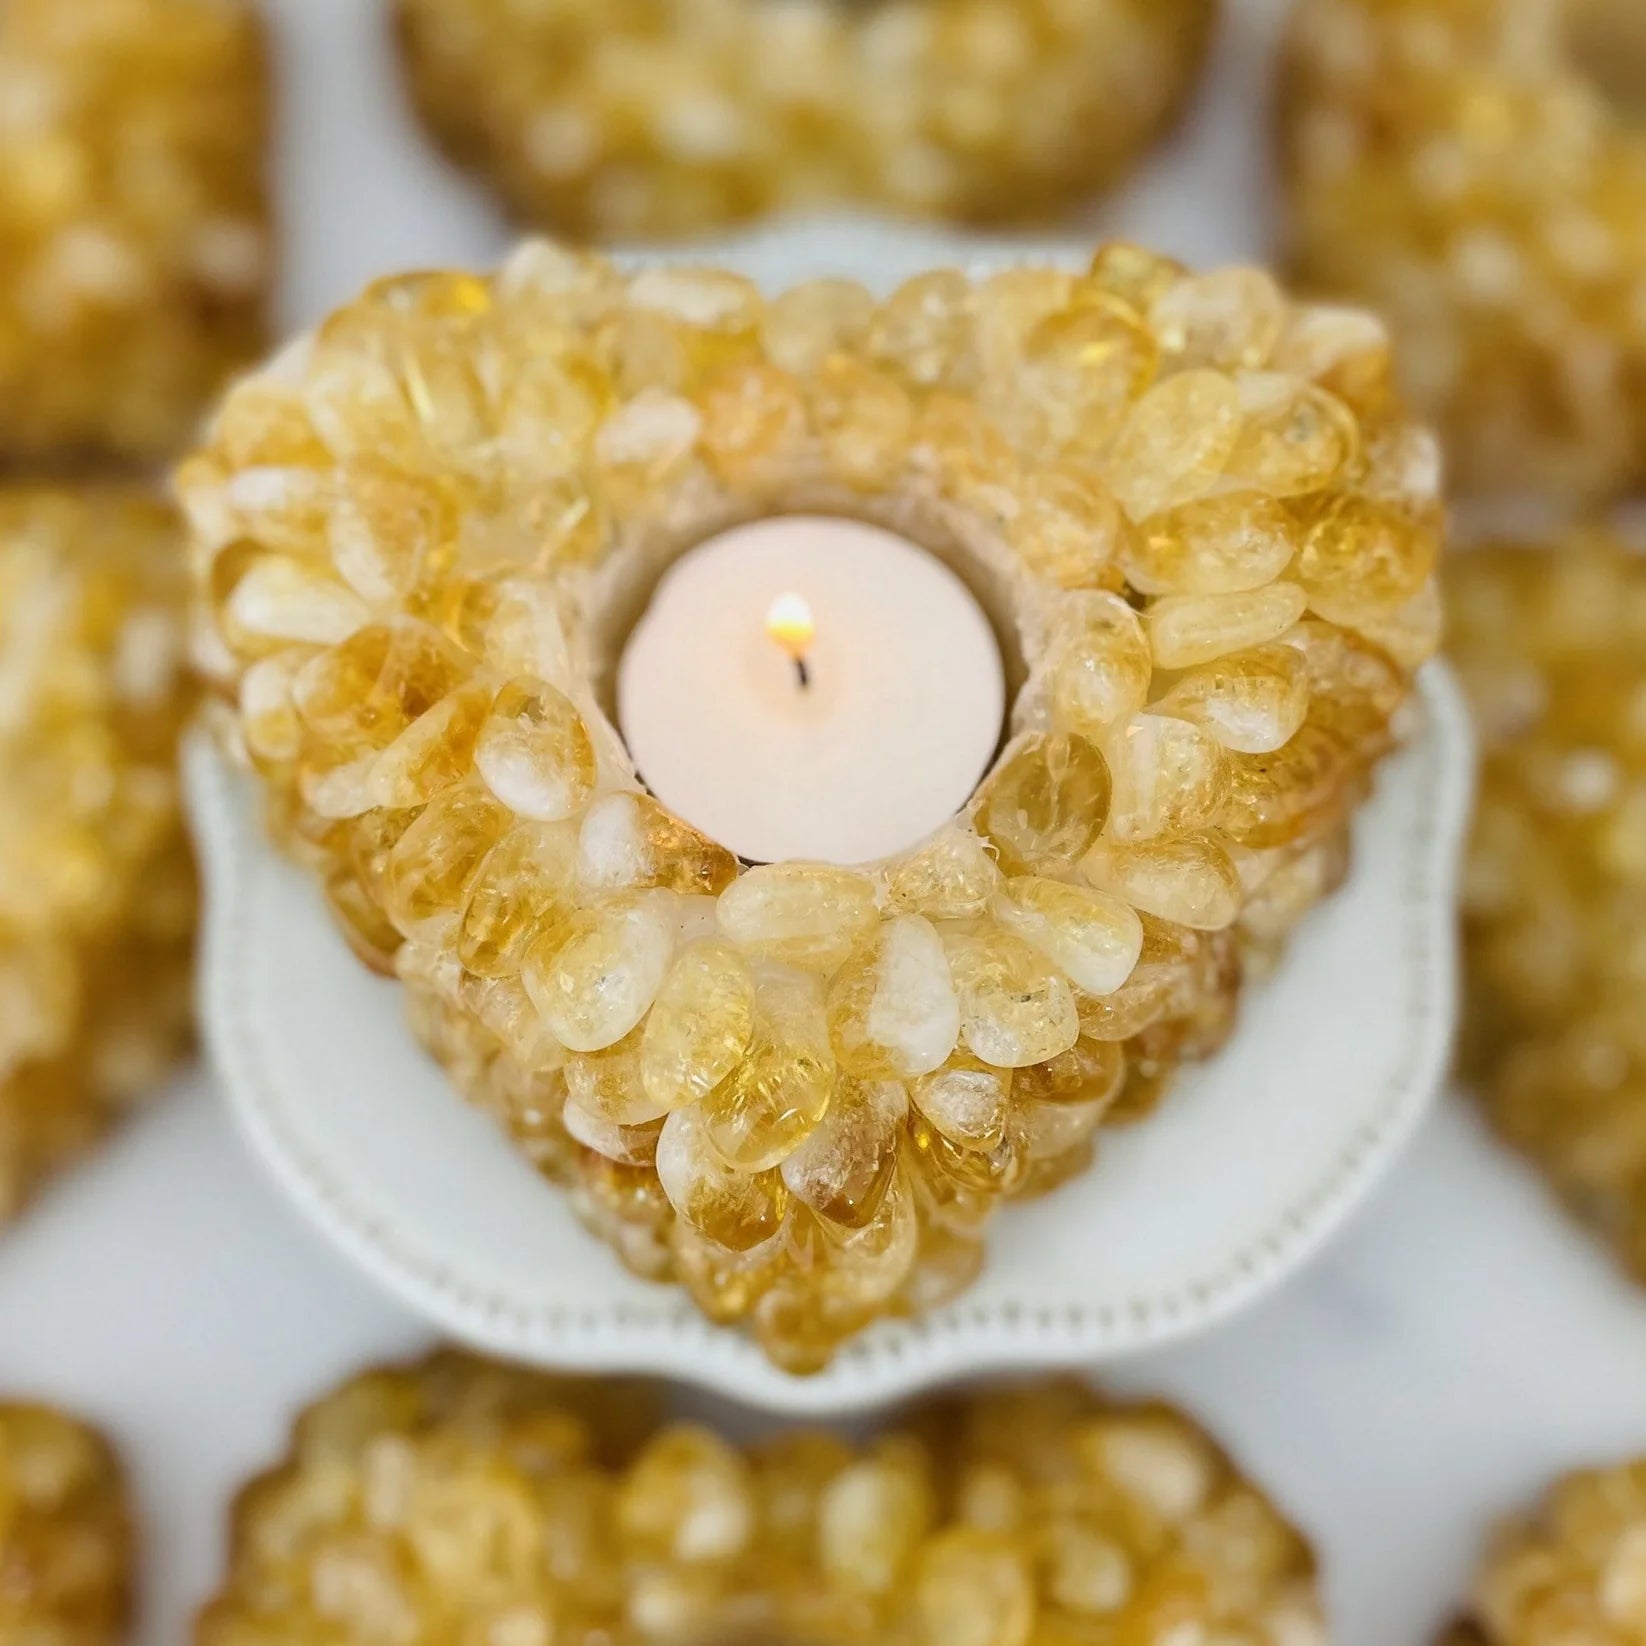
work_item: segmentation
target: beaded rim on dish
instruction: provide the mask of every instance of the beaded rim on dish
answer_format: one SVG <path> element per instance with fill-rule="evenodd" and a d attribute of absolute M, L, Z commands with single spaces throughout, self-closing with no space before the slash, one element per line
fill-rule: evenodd
<path fill-rule="evenodd" d="M 225 729 L 267 780 L 286 842 L 317 867 L 357 950 L 410 983 L 418 1033 L 640 1273 L 677 1273 L 721 1319 L 746 1316 L 801 1370 L 892 1303 L 921 1309 L 970 1281 L 984 1224 L 1003 1193 L 1051 1188 L 1085 1166 L 1098 1125 L 1150 1111 L 1179 1062 L 1214 1051 L 1231 1031 L 1243 962 L 1270 963 L 1299 917 L 1343 876 L 1347 825 L 1438 627 L 1433 568 L 1440 523 L 1432 448 L 1389 390 L 1382 334 L 1359 316 L 1293 308 L 1259 270 L 1196 275 L 1129 246 L 1104 247 L 1085 277 L 1050 267 L 919 274 L 883 301 L 847 281 L 815 281 L 764 301 L 752 281 L 721 269 L 652 267 L 625 276 L 599 259 L 532 244 L 491 281 L 454 273 L 387 281 L 238 389 L 179 483 L 195 529 L 202 664 L 239 702 Z M 614 648 L 665 566 L 690 545 L 745 519 L 799 511 L 848 513 L 899 529 L 959 570 L 997 617 L 1017 693 L 1010 742 L 966 814 L 906 854 L 859 870 L 785 863 L 748 869 L 644 796 L 604 707 Z"/>
<path fill-rule="evenodd" d="M 1646 133 L 1619 96 L 1646 97 L 1646 15 L 1632 0 L 1413 0 L 1397 6 L 1362 0 L 1299 0 L 1290 23 L 1282 100 L 1289 264 L 1301 286 L 1377 307 L 1393 327 L 1404 384 L 1421 411 L 1439 422 L 1459 486 L 1471 492 L 1604 498 L 1625 494 L 1646 476 Z"/>
<path fill-rule="evenodd" d="M 792 208 L 879 204 L 900 214 L 1004 225 L 1046 220 L 1113 185 L 1170 123 L 1194 84 L 1212 32 L 1217 0 L 989 0 L 960 9 L 919 0 L 893 7 L 814 0 L 775 6 L 763 0 L 564 1 L 531 11 L 487 0 L 398 0 L 395 21 L 413 100 L 452 157 L 490 176 L 523 220 L 583 238 L 678 238 Z"/>

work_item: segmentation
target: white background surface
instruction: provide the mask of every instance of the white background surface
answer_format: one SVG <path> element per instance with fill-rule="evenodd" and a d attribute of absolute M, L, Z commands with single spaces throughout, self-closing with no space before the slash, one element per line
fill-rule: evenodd
<path fill-rule="evenodd" d="M 1144 1358 L 1108 1375 L 1111 1385 L 1179 1397 L 1206 1419 L 1319 1540 L 1340 1646 L 1401 1646 L 1426 1642 L 1463 1584 L 1488 1519 L 1565 1468 L 1646 1446 L 1646 1297 L 1627 1290 L 1456 1103 L 1442 1110 L 1376 1204 L 1299 1286 L 1194 1347 Z M 146 1615 L 138 1646 L 179 1646 L 190 1612 L 219 1572 L 223 1512 L 234 1486 L 275 1456 L 294 1408 L 363 1361 L 418 1348 L 426 1334 L 336 1261 L 262 1180 L 203 1081 L 194 1078 L 0 1242 L 0 1387 L 77 1405 L 116 1434 L 132 1463 L 148 1541 Z M 479 194 L 431 158 L 398 103 L 375 0 L 271 0 L 285 76 L 284 193 L 289 242 L 284 318 L 304 322 L 374 274 L 398 266 L 486 259 L 508 239 Z M 1184 141 L 1100 220 L 1199 261 L 1261 254 L 1268 240 L 1263 184 L 1268 115 L 1261 94 L 1273 0 L 1235 0 L 1216 76 Z"/>

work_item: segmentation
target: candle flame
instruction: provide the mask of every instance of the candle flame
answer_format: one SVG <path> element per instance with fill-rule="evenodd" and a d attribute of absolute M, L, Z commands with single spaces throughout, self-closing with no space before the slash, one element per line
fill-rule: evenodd
<path fill-rule="evenodd" d="M 798 663 L 802 661 L 815 635 L 815 622 L 810 604 L 799 593 L 789 592 L 781 595 L 774 601 L 767 616 L 766 630 L 771 639 Z"/>

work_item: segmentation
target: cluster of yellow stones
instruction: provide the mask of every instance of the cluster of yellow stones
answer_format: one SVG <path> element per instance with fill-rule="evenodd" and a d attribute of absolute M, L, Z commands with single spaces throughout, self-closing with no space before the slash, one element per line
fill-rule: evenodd
<path fill-rule="evenodd" d="M 113 1453 L 97 1435 L 61 1413 L 30 1405 L 0 1404 L 0 1639 L 12 1646 L 119 1646 L 124 1639 L 131 1598 L 133 1532 L 122 1474 Z"/>
<path fill-rule="evenodd" d="M 190 699 L 184 668 L 184 568 L 180 528 L 171 511 L 137 492 L 14 488 L 0 488 L 0 1223 L 13 1213 L 46 1175 L 85 1147 L 149 1088 L 189 1038 L 189 970 L 196 890 L 176 791 L 175 742 Z"/>
<path fill-rule="evenodd" d="M 977 1274 L 986 1224 L 1003 1199 L 1049 1188 L 1085 1167 L 1099 1125 L 1147 1113 L 1184 1059 L 1208 1054 L 1230 1033 L 1242 970 L 1269 963 L 1294 924 L 1345 872 L 1347 823 L 1437 632 L 1438 464 L 1391 387 L 1386 338 L 1365 316 L 1292 306 L 1257 269 L 1196 275 L 1129 245 L 1104 247 L 1086 271 L 928 272 L 880 300 L 846 280 L 806 283 L 771 299 L 728 271 L 670 268 L 626 274 L 599 259 L 538 242 L 490 278 L 437 273 L 382 282 L 229 396 L 204 450 L 180 474 L 201 601 L 199 662 L 223 695 L 230 738 L 265 780 L 277 834 L 317 872 L 356 950 L 411 985 L 416 1026 L 470 1098 L 495 1114 L 637 1273 L 680 1279 L 715 1320 L 747 1322 L 781 1365 L 810 1371 L 866 1322 L 950 1299 Z M 793 862 L 748 868 L 648 796 L 603 708 L 615 596 L 727 525 L 794 510 L 854 515 L 932 540 L 1010 603 L 1027 673 L 1005 753 L 966 813 L 900 857 L 860 868 Z"/>
<path fill-rule="evenodd" d="M 582 237 L 680 236 L 786 208 L 869 201 L 909 214 L 994 223 L 1044 220 L 1114 182 L 1176 113 L 1201 64 L 1216 0 L 741 0 L 398 0 L 399 22 L 415 94 L 431 125 L 455 155 L 490 172 L 524 218 Z"/>
<path fill-rule="evenodd" d="M 1443 1637 L 1442 1646 L 1641 1646 L 1646 1642 L 1646 1460 L 1575 1474 L 1558 1484 L 1535 1513 L 1502 1529 L 1477 1578 L 1466 1616 Z"/>
<path fill-rule="evenodd" d="M 1113 1407 L 1071 1382 L 936 1401 L 859 1446 L 823 1432 L 786 1432 L 742 1449 L 699 1426 L 658 1426 L 646 1394 L 629 1385 L 579 1385 L 442 1353 L 417 1368 L 368 1373 L 329 1396 L 301 1418 L 289 1462 L 252 1485 L 239 1502 L 226 1587 L 201 1616 L 195 1646 L 372 1646 L 457 1641 L 518 1646 L 705 1646 L 709 1642 L 811 1642 L 841 1646 L 1156 1646 L 1196 1640 L 1227 1646 L 1325 1646 L 1311 1557 L 1300 1536 L 1194 1425 L 1164 1407 Z"/>
<path fill-rule="evenodd" d="M 1469 985 L 1465 1069 L 1503 1134 L 1537 1161 L 1562 1195 L 1646 1284 L 1646 902 L 1646 558 L 1598 529 L 1540 546 L 1505 546 L 1459 554 L 1448 569 L 1454 632 L 1450 643 L 1475 707 L 1486 755 L 1465 907 Z"/>
<path fill-rule="evenodd" d="M 261 33 L 245 0 L 7 0 L 0 7 L 0 463 L 81 457 L 150 460 L 178 450 L 227 376 L 259 353 L 270 256 L 263 171 L 267 118 Z"/>
<path fill-rule="evenodd" d="M 1646 481 L 1646 95 L 1646 13 L 1635 0 L 1301 0 L 1292 33 L 1286 100 L 1293 262 L 1305 284 L 1376 306 L 1394 325 L 1405 385 L 1417 405 L 1441 424 L 1460 482 L 1472 489 L 1614 495 Z"/>

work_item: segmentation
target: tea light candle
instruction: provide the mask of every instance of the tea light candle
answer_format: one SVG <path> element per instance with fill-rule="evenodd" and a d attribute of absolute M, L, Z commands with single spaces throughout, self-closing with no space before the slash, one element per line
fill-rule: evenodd
<path fill-rule="evenodd" d="M 941 561 L 892 532 L 850 519 L 793 516 L 762 521 L 726 532 L 683 555 L 662 578 L 619 663 L 617 715 L 642 780 L 665 806 L 742 857 L 759 862 L 801 859 L 848 864 L 867 863 L 915 845 L 965 806 L 1001 741 L 1006 677 L 994 631 L 970 589 Z"/>

